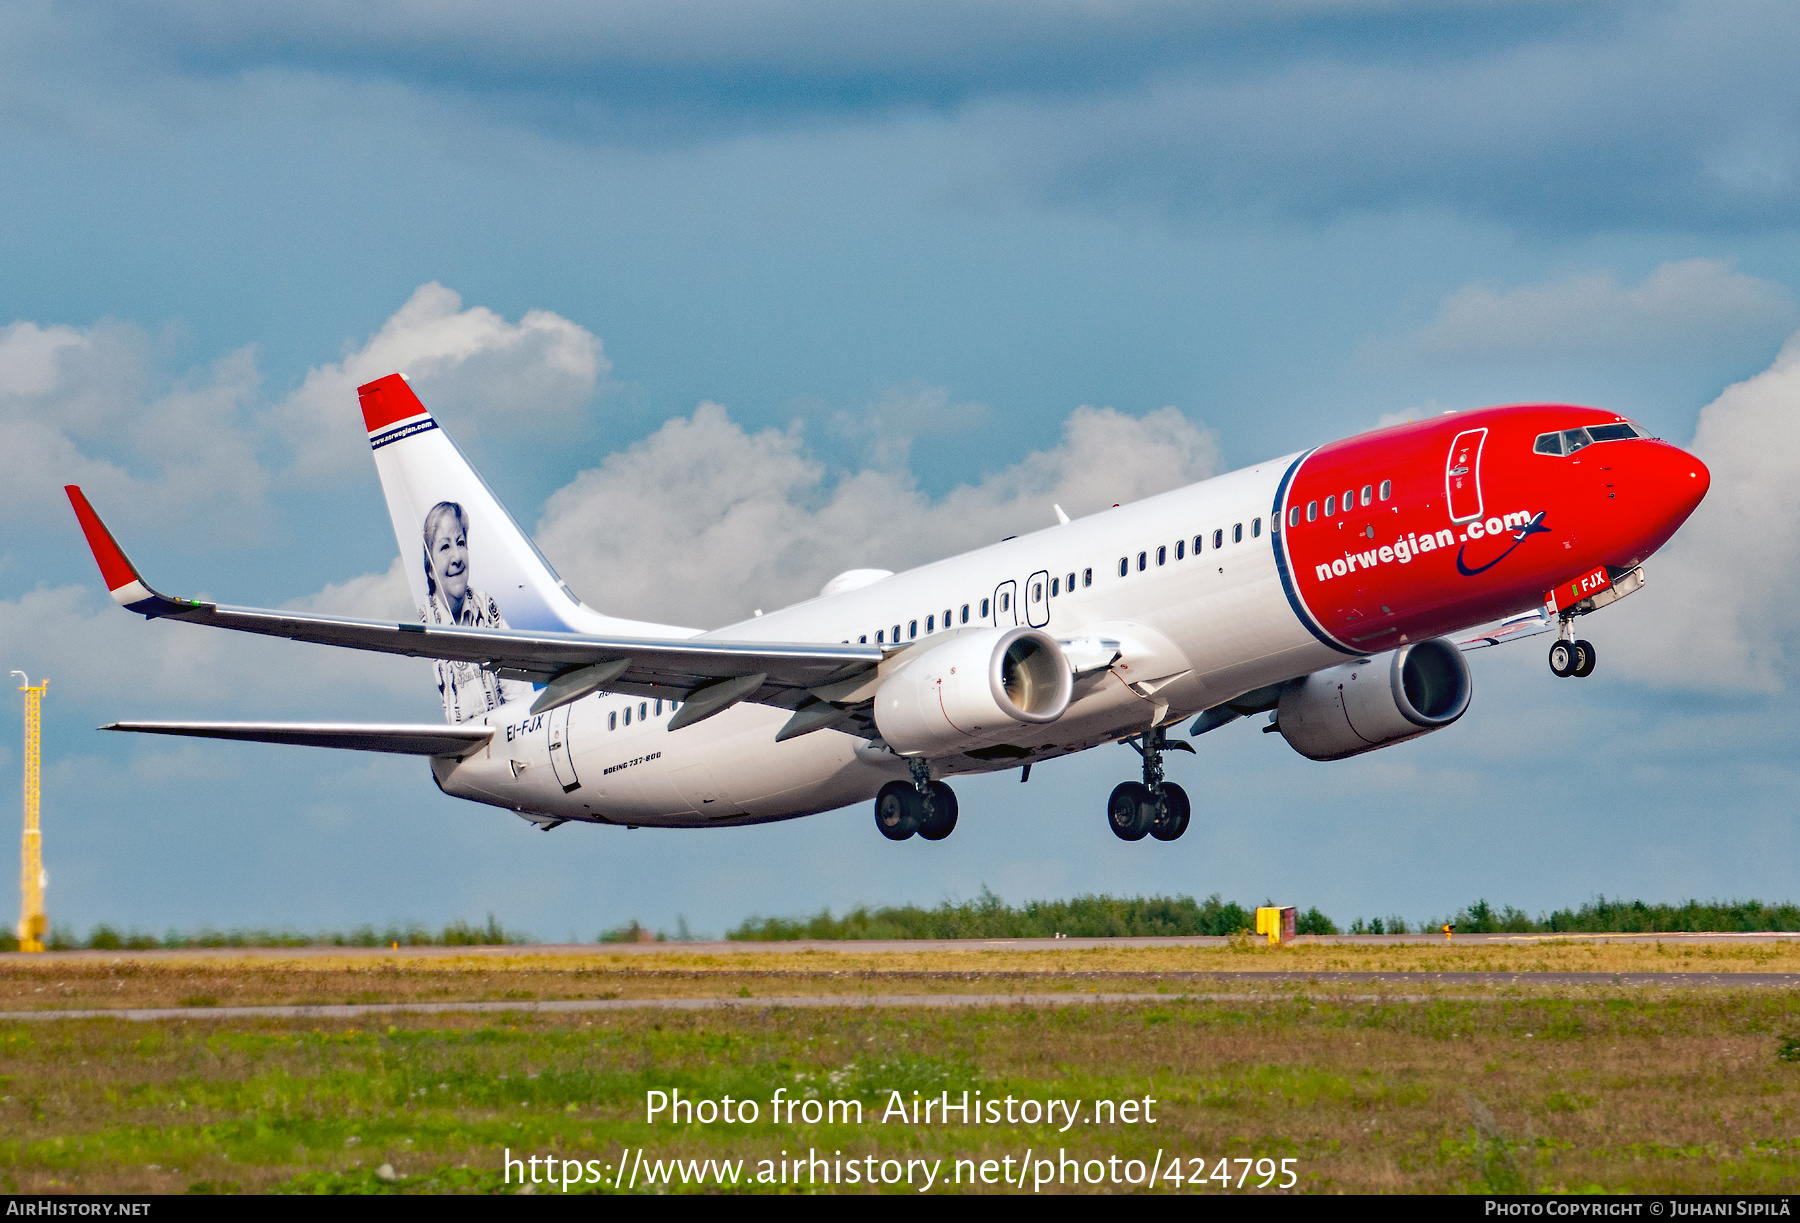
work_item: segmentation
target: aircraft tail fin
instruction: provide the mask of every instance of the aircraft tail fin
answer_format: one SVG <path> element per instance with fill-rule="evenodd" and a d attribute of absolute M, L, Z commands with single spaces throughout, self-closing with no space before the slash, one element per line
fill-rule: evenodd
<path fill-rule="evenodd" d="M 581 602 L 538 551 L 400 374 L 391 374 L 358 388 L 372 450 L 413 597 L 424 623 L 615 636 L 687 638 L 699 630 L 608 617 Z M 499 679 L 470 663 L 437 663 L 447 719 L 457 723 L 530 693 L 529 685 Z"/>

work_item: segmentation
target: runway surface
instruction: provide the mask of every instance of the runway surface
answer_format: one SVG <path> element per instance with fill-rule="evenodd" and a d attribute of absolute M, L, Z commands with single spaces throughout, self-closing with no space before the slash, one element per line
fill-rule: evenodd
<path fill-rule="evenodd" d="M 357 1004 L 58 1009 L 0 1012 L 0 1022 L 105 1019 L 142 1022 L 177 1020 L 290 1019 L 344 1019 L 399 1014 L 612 1012 L 651 1009 L 680 1011 L 841 1008 L 845 1009 L 954 1008 L 1190 1002 L 1279 1002 L 1295 995 L 1284 993 L 1135 993 L 1066 991 L 1057 993 L 802 995 L 759 997 L 692 997 L 526 1001 L 415 1002 Z M 1710 973 L 1501 973 L 1455 972 L 1391 973 L 1334 972 L 1247 972 L 1237 973 L 1162 975 L 1243 983 L 1313 985 L 1371 985 L 1525 987 L 1557 986 L 1593 989 L 1670 988 L 1800 989 L 1800 974 Z M 1312 995 L 1331 1002 L 1503 1001 L 1521 999 L 1513 994 L 1450 995 L 1388 992 Z"/>

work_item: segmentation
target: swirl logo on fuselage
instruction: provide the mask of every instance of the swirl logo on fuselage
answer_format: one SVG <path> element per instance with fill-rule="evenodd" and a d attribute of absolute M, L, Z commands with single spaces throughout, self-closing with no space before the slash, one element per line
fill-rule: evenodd
<path fill-rule="evenodd" d="M 1548 533 L 1551 529 L 1543 523 L 1545 511 L 1540 511 L 1513 531 L 1513 541 L 1507 548 L 1492 559 L 1478 566 L 1469 567 L 1464 556 L 1469 543 L 1462 543 L 1456 558 L 1456 566 L 1459 573 L 1467 577 L 1477 576 L 1496 566 L 1529 537 L 1538 533 Z M 1500 532 L 1489 530 L 1488 525 L 1479 522 L 1471 523 L 1465 534 L 1465 540 L 1498 534 L 1513 524 L 1514 518 L 1523 516 L 1508 515 L 1506 520 L 1490 519 L 1488 523 L 1502 523 Z"/>

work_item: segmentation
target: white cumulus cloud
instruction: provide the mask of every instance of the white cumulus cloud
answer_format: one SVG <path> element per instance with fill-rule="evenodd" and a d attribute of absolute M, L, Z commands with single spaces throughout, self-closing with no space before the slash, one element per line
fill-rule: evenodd
<path fill-rule="evenodd" d="M 1053 503 L 1078 516 L 1208 477 L 1219 465 L 1215 437 L 1170 406 L 1137 418 L 1106 408 L 1078 407 L 1065 422 L 1062 442 L 935 500 L 919 490 L 909 470 L 888 466 L 830 477 L 795 429 L 747 433 L 718 404 L 704 403 L 690 417 L 671 420 L 647 438 L 582 474 L 548 500 L 536 537 L 541 547 L 584 600 L 611 613 L 712 627 L 810 597 L 835 573 L 860 566 L 899 570 L 1054 523 Z"/>
<path fill-rule="evenodd" d="M 1794 672 L 1796 637 L 1800 632 L 1800 333 L 1795 334 L 1766 371 L 1728 388 L 1701 412 L 1691 450 L 1709 465 L 1713 481 L 1707 498 L 1670 544 L 1645 567 L 1651 585 L 1594 623 L 1595 638 L 1609 622 L 1618 627 L 1621 648 L 1604 655 L 1602 665 L 1617 663 L 1626 672 L 1653 685 L 1731 693 L 1770 693 L 1784 688 Z"/>
<path fill-rule="evenodd" d="M 223 533 L 252 529 L 263 507 L 267 478 L 257 456 L 250 410 L 259 382 L 251 351 L 241 350 L 172 382 L 157 374 L 151 339 L 138 327 L 108 321 L 84 328 L 21 321 L 0 329 L 0 498 L 0 508 L 13 524 L 66 520 L 69 510 L 60 486 L 79 483 L 98 502 L 117 510 L 150 511 L 166 518 L 197 508 L 221 515 Z"/>
<path fill-rule="evenodd" d="M 1444 300 L 1429 324 L 1400 338 L 1368 342 L 1361 354 L 1368 361 L 1445 363 L 1580 360 L 1675 360 L 1737 356 L 1772 343 L 1794 327 L 1797 313 L 1793 296 L 1781 285 L 1734 270 L 1725 259 L 1690 259 L 1664 263 L 1635 285 L 1621 284 L 1611 271 L 1590 270 L 1552 281 L 1504 289 L 1482 284 L 1464 285 Z"/>
<path fill-rule="evenodd" d="M 312 368 L 299 388 L 273 410 L 270 420 L 291 446 L 293 476 L 303 479 L 340 473 L 366 462 L 366 440 L 355 387 L 393 372 L 404 372 L 427 406 L 456 416 L 465 434 L 487 421 L 503 418 L 509 431 L 530 433 L 567 424 L 573 412 L 588 400 L 611 368 L 598 338 L 574 322 L 546 310 L 530 310 L 515 324 L 483 306 L 464 308 L 460 294 L 433 281 L 424 285 L 363 344 L 340 362 Z"/>

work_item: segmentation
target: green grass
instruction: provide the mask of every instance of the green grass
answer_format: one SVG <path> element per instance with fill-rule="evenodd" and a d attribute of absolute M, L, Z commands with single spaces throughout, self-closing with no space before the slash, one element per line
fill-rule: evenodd
<path fill-rule="evenodd" d="M 1800 1184 L 1799 1002 L 1774 992 L 1708 990 L 1673 996 L 1352 1004 L 1293 996 L 1254 1004 L 1152 1000 L 1127 1006 L 910 1011 L 635 1012 L 609 1016 L 418 1016 L 373 1026 L 194 1019 L 155 1025 L 61 1020 L 0 1027 L 0 1188 L 13 1192 L 486 1192 L 500 1189 L 503 1151 L 607 1162 L 641 1147 L 652 1157 L 759 1159 L 810 1149 L 898 1158 L 1000 1158 L 1063 1148 L 1082 1158 L 1239 1158 L 1297 1159 L 1301 1191 L 1773 1192 Z M 1157 1099 L 1156 1125 L 920 1125 L 876 1120 L 893 1091 L 906 1100 L 966 1088 L 990 1098 Z M 645 1119 L 646 1091 L 766 1102 L 756 1124 L 672 1125 Z M 779 1087 L 789 1095 L 862 1100 L 864 1124 L 776 1122 L 765 1105 Z"/>

